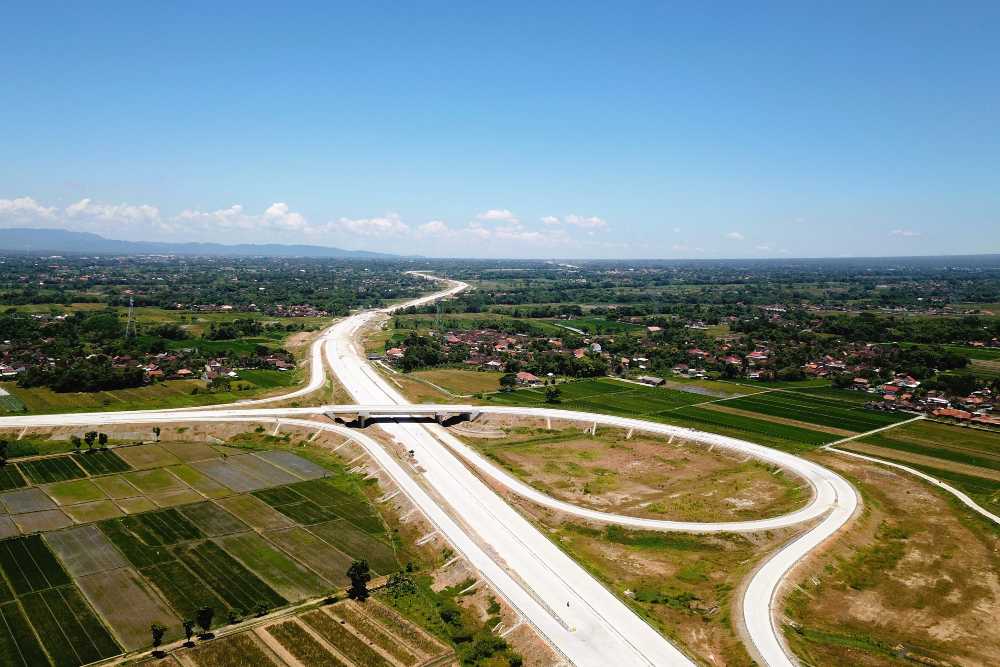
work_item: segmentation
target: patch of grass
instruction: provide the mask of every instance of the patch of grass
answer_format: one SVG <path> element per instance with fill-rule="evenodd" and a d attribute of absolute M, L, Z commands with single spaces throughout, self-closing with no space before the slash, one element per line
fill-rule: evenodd
<path fill-rule="evenodd" d="M 367 614 L 374 618 L 411 646 L 429 656 L 437 655 L 443 652 L 443 648 L 435 642 L 420 629 L 390 608 L 374 600 L 370 600 L 365 605 L 364 609 Z"/>
<path fill-rule="evenodd" d="M 842 562 L 840 569 L 846 583 L 853 589 L 862 590 L 873 587 L 880 578 L 892 571 L 904 554 L 907 535 L 897 527 L 883 522 L 878 529 L 874 543 L 858 549 L 850 559 Z"/>

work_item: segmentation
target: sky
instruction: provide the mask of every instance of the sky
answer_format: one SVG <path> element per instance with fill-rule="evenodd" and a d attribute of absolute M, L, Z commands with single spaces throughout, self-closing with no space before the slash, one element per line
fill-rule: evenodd
<path fill-rule="evenodd" d="M 1000 2 L 792 2 L 224 3 L 11 3 L 5 9 L 0 77 L 0 226 L 63 227 L 131 240 L 303 243 L 428 256 L 563 258 L 711 258 L 961 254 L 1000 252 Z"/>

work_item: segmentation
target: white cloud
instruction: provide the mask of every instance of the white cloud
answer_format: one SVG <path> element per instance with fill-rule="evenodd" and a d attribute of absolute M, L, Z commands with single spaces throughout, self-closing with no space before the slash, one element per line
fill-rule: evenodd
<path fill-rule="evenodd" d="M 418 232 L 424 235 L 433 236 L 441 236 L 448 235 L 451 231 L 447 224 L 440 220 L 432 220 L 417 227 Z"/>
<path fill-rule="evenodd" d="M 65 208 L 65 213 L 68 218 L 81 218 L 104 222 L 128 223 L 145 222 L 157 222 L 161 216 L 158 207 L 147 205 L 113 204 L 107 204 L 96 202 L 89 198 L 85 198 Z"/>
<path fill-rule="evenodd" d="M 340 218 L 332 225 L 334 229 L 350 234 L 367 237 L 383 237 L 395 235 L 404 235 L 409 233 L 410 229 L 408 225 L 402 221 L 397 213 L 389 213 L 380 217 L 360 219 L 351 219 L 344 217 Z"/>
<path fill-rule="evenodd" d="M 512 222 L 517 224 L 518 218 L 509 209 L 492 209 L 479 213 L 475 216 L 477 220 L 486 221 Z"/>
<path fill-rule="evenodd" d="M 681 228 L 679 227 L 673 227 L 673 230 L 671 230 L 675 233 L 679 233 L 681 232 Z"/>
<path fill-rule="evenodd" d="M 741 241 L 745 239 L 745 236 L 741 233 L 737 231 L 733 231 L 725 234 L 725 238 L 731 240 Z"/>
<path fill-rule="evenodd" d="M 909 229 L 895 229 L 890 232 L 890 236 L 900 237 L 904 237 L 908 238 L 921 236 L 922 232 Z"/>
<path fill-rule="evenodd" d="M 541 218 L 541 222 L 548 226 L 558 226 L 562 224 L 588 229 L 607 229 L 607 223 L 604 219 L 594 216 L 582 216 L 574 214 L 569 214 L 562 218 L 555 216 L 545 216 Z"/>
<path fill-rule="evenodd" d="M 759 251 L 768 251 L 772 249 L 772 245 L 768 243 L 761 243 L 763 244 L 759 244 L 755 245 L 755 249 Z"/>
<path fill-rule="evenodd" d="M 270 226 L 285 229 L 291 231 L 305 231 L 308 224 L 305 217 L 301 214 L 291 211 L 286 203 L 280 202 L 276 202 L 266 209 L 263 218 L 266 223 Z"/>
<path fill-rule="evenodd" d="M 565 217 L 566 224 L 572 225 L 584 228 L 599 229 L 603 229 L 607 227 L 607 223 L 604 219 L 595 216 L 587 217 L 572 214 Z"/>
<path fill-rule="evenodd" d="M 50 219 L 55 217 L 57 210 L 53 207 L 47 207 L 43 206 L 30 197 L 22 197 L 13 199 L 0 199 L 0 219 L 10 219 L 18 221 L 29 221 L 33 219 Z"/>

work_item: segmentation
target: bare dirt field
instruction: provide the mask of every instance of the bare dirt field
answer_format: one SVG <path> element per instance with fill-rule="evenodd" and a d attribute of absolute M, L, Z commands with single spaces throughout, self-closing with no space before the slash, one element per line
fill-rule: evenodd
<path fill-rule="evenodd" d="M 733 623 L 739 587 L 749 572 L 771 552 L 796 534 L 793 530 L 773 531 L 763 534 L 738 534 L 702 535 L 628 530 L 613 526 L 589 525 L 539 507 L 514 497 L 507 498 L 536 524 L 539 528 L 647 621 L 703 664 L 733 667 L 748 667 L 755 664 L 747 653 Z"/>
<path fill-rule="evenodd" d="M 787 623 L 786 634 L 793 649 L 807 664 L 891 665 L 901 661 L 935 665 L 1000 665 L 1000 530 L 958 504 L 950 496 L 905 473 L 839 455 L 816 452 L 816 460 L 848 477 L 863 494 L 865 508 L 849 529 L 824 552 L 811 558 L 791 579 L 798 582 L 785 599 Z"/>
<path fill-rule="evenodd" d="M 720 450 L 710 451 L 707 446 L 638 433 L 628 440 L 625 432 L 617 429 L 598 429 L 595 436 L 578 428 L 551 429 L 483 423 L 482 428 L 490 427 L 506 434 L 503 438 L 464 437 L 466 442 L 524 481 L 556 498 L 594 509 L 636 516 L 666 519 L 701 521 L 739 520 L 780 515 L 801 507 L 809 497 L 809 487 L 805 482 L 771 466 Z"/>

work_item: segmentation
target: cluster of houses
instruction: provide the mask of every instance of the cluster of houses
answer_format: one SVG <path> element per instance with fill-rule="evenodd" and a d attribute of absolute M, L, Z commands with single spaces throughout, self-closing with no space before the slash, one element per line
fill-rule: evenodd
<path fill-rule="evenodd" d="M 329 315 L 328 311 L 309 304 L 297 304 L 293 305 L 277 304 L 267 306 L 262 310 L 255 302 L 247 305 L 215 304 L 190 304 L 174 303 L 174 309 L 206 313 L 247 312 L 263 312 L 267 315 L 286 318 L 307 317 L 325 317 Z"/>

